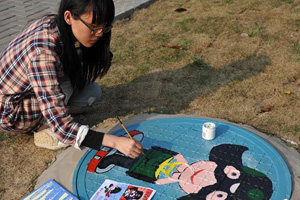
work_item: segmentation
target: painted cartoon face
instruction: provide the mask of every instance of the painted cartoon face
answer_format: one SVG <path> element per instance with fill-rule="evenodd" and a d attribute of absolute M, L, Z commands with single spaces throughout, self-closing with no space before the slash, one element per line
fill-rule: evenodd
<path fill-rule="evenodd" d="M 126 189 L 126 190 L 123 195 L 124 197 L 128 197 L 130 193 L 130 189 Z"/>
<path fill-rule="evenodd" d="M 182 189 L 187 193 L 196 193 L 204 187 L 215 184 L 217 181 L 215 177 L 215 173 L 214 172 L 217 166 L 218 165 L 214 162 L 208 161 L 202 161 L 194 163 L 193 164 L 185 168 L 185 169 L 181 174 L 179 178 L 179 184 Z"/>
<path fill-rule="evenodd" d="M 137 193 L 135 190 L 132 190 L 130 193 L 129 197 L 135 197 Z"/>
<path fill-rule="evenodd" d="M 109 187 L 110 191 L 111 190 L 115 189 L 115 187 L 112 183 Z"/>
<path fill-rule="evenodd" d="M 215 176 L 215 169 L 217 168 L 217 164 L 215 162 L 209 161 L 201 161 L 199 162 L 193 163 L 193 164 L 185 168 L 185 169 L 179 177 L 179 183 L 182 189 L 187 193 L 196 193 L 200 191 L 203 187 L 206 187 L 214 184 L 218 182 Z M 241 173 L 235 167 L 231 166 L 226 166 L 224 170 L 224 174 L 226 174 L 227 178 L 230 179 L 235 180 L 239 178 Z M 228 195 L 226 192 L 222 191 L 214 191 L 208 195 L 207 198 L 211 200 L 221 200 L 226 199 Z M 231 193 L 235 193 L 240 184 L 236 183 L 231 185 L 230 190 Z"/>

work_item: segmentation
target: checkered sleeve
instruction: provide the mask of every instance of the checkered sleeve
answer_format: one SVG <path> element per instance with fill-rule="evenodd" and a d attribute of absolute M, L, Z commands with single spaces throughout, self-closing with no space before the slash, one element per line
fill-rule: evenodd
<path fill-rule="evenodd" d="M 72 117 L 66 112 L 66 108 L 64 102 L 64 95 L 61 90 L 58 79 L 57 68 L 58 63 L 57 59 L 57 55 L 52 51 L 48 49 L 42 48 L 37 48 L 34 52 L 31 62 L 30 66 L 28 66 L 28 70 L 27 75 L 29 79 L 31 87 L 32 87 L 39 103 L 40 110 L 50 126 L 53 132 L 57 133 L 59 137 L 58 138 L 61 142 L 70 144 L 74 144 L 80 126 L 78 123 L 74 122 Z"/>

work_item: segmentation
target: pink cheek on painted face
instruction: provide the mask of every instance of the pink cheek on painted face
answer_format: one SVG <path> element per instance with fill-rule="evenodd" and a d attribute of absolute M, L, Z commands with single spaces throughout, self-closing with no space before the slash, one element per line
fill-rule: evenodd
<path fill-rule="evenodd" d="M 233 179 L 238 179 L 240 176 L 240 171 L 235 168 L 236 167 L 230 166 L 226 166 L 224 170 L 224 172 L 227 176 L 228 178 Z"/>
<path fill-rule="evenodd" d="M 179 178 L 179 183 L 181 188 L 187 193 L 196 193 L 204 187 L 215 184 L 217 181 L 215 177 L 215 173 L 214 172 L 217 166 L 217 164 L 213 162 L 209 161 L 199 161 L 186 168 L 181 174 Z"/>
<path fill-rule="evenodd" d="M 206 196 L 206 200 L 225 200 L 227 198 L 228 194 L 226 192 L 220 191 L 213 191 L 213 192 Z"/>

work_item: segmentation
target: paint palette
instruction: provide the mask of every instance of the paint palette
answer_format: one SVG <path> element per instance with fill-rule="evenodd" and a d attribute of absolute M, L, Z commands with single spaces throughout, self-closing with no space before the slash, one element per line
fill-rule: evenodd
<path fill-rule="evenodd" d="M 256 135 L 245 129 L 223 122 L 198 118 L 167 118 L 163 119 L 151 120 L 126 127 L 136 139 L 142 142 L 145 154 L 136 159 L 131 159 L 114 149 L 104 147 L 99 151 L 89 149 L 78 163 L 73 179 L 73 192 L 82 200 L 89 200 L 106 179 L 132 184 L 154 189 L 156 193 L 153 199 L 178 199 L 182 200 L 191 199 L 201 199 L 222 200 L 229 199 L 270 200 L 289 199 L 291 195 L 291 175 L 287 166 L 280 154 L 268 143 Z M 210 141 L 202 139 L 202 125 L 207 122 L 212 122 L 216 124 L 216 138 Z M 120 136 L 126 135 L 125 130 L 121 129 L 112 134 Z"/>

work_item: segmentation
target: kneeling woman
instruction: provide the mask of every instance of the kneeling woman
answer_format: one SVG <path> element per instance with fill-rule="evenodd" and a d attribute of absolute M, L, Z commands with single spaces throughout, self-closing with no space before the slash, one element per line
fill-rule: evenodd
<path fill-rule="evenodd" d="M 55 149 L 69 145 L 79 149 L 81 145 L 97 149 L 102 145 L 115 148 L 129 156 L 135 158 L 142 152 L 142 145 L 137 141 L 98 132 L 90 130 L 87 125 L 82 125 L 74 121 L 66 107 L 83 107 L 91 104 L 101 96 L 101 88 L 94 82 L 97 77 L 102 77 L 106 74 L 110 67 L 112 56 L 110 49 L 111 29 L 114 16 L 114 4 L 112 0 L 62 0 L 57 15 L 48 15 L 36 21 L 28 27 L 4 49 L 0 56 L 0 131 L 7 132 L 21 133 L 35 131 L 35 144 L 41 147 Z"/>

